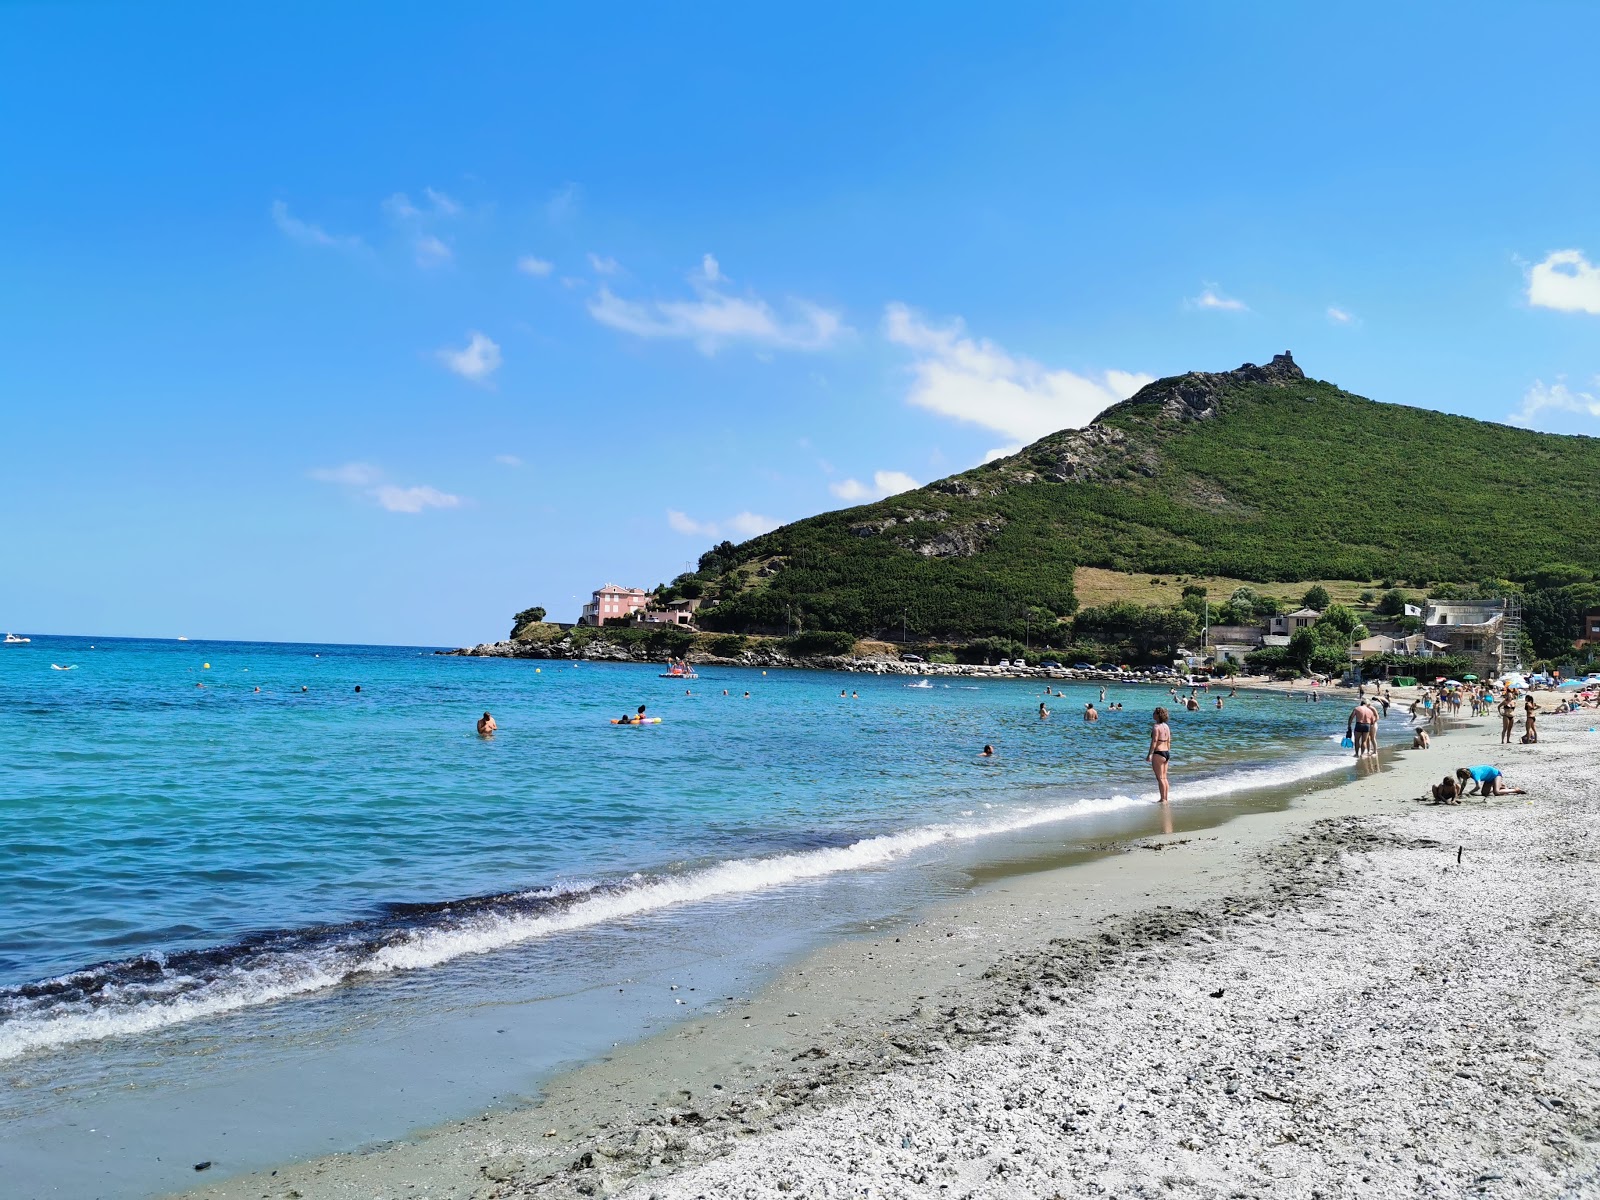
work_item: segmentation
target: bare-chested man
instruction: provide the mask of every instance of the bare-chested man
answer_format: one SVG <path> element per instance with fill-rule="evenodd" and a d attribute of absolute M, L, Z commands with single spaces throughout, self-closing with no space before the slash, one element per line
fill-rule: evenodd
<path fill-rule="evenodd" d="M 1369 702 L 1363 698 L 1351 712 L 1348 720 L 1346 737 L 1351 738 L 1354 744 L 1354 757 L 1359 758 L 1376 754 L 1377 750 L 1376 738 L 1377 712 Z"/>

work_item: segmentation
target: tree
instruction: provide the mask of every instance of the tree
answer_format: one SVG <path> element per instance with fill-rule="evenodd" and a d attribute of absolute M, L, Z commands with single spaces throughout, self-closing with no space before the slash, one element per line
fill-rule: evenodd
<path fill-rule="evenodd" d="M 1397 588 L 1390 588 L 1379 597 L 1375 610 L 1378 615 L 1389 617 L 1398 617 L 1403 615 L 1405 606 L 1408 602 L 1406 594 Z"/>
<path fill-rule="evenodd" d="M 1371 607 L 1377 598 L 1377 594 L 1374 590 L 1366 589 L 1361 592 L 1359 596 L 1359 602 L 1365 606 Z"/>
<path fill-rule="evenodd" d="M 518 630 L 529 624 L 543 623 L 547 611 L 544 607 L 536 606 L 518 612 L 513 619 L 511 635 L 514 639 Z"/>
<path fill-rule="evenodd" d="M 1332 602 L 1329 594 L 1323 586 L 1317 584 L 1308 589 L 1302 597 L 1302 605 L 1307 608 L 1314 609 L 1321 612 L 1327 609 Z"/>
<path fill-rule="evenodd" d="M 1319 647 L 1311 629 L 1300 628 L 1292 634 L 1287 648 L 1286 661 L 1303 674 L 1310 670 L 1312 659 Z"/>

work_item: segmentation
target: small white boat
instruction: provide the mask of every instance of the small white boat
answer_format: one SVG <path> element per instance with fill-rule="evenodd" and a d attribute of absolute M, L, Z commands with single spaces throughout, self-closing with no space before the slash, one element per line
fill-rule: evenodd
<path fill-rule="evenodd" d="M 184 636 L 180 636 L 175 639 L 180 642 L 186 642 L 190 639 Z"/>
<path fill-rule="evenodd" d="M 29 644 L 32 640 L 27 637 L 19 637 L 9 632 L 4 637 L 3 644 L 12 645 Z"/>

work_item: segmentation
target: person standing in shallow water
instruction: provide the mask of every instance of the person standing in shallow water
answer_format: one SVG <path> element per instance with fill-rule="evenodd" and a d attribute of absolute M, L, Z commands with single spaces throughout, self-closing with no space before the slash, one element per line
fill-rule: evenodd
<path fill-rule="evenodd" d="M 1165 706 L 1154 709 L 1154 718 L 1146 758 L 1151 764 L 1158 784 L 1160 804 L 1166 805 L 1169 801 L 1168 769 L 1170 762 L 1171 737 L 1170 716 Z"/>
<path fill-rule="evenodd" d="M 492 737 L 497 729 L 497 724 L 491 714 L 485 711 L 477 723 L 477 732 L 479 736 L 485 738 Z"/>

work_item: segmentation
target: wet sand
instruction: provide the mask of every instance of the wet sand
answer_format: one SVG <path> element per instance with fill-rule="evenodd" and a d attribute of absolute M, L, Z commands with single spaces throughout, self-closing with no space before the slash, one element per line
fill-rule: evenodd
<path fill-rule="evenodd" d="M 1345 785 L 1307 788 L 1288 810 L 1247 815 L 1215 829 L 1144 838 L 1099 861 L 995 879 L 945 907 L 826 946 L 760 992 L 557 1079 L 534 1107 L 451 1124 L 396 1143 L 218 1183 L 193 1195 L 211 1197 L 694 1195 L 1045 1195 L 1106 1190 L 1213 1196 L 1224 1179 L 1250 1180 L 1247 1191 L 1372 1195 L 1518 1179 L 1524 1196 L 1593 1170 L 1596 1068 L 1565 1008 L 1594 975 L 1593 855 L 1567 854 L 1559 873 L 1541 865 L 1552 844 L 1580 845 L 1600 806 L 1588 715 L 1542 720 L 1543 746 L 1497 747 L 1497 722 L 1478 720 Z M 1493 760 L 1535 795 L 1440 809 L 1413 801 L 1448 768 Z M 1518 1123 L 1487 1130 L 1473 1115 L 1507 1109 L 1507 1093 L 1483 1094 L 1515 1077 Z"/>

